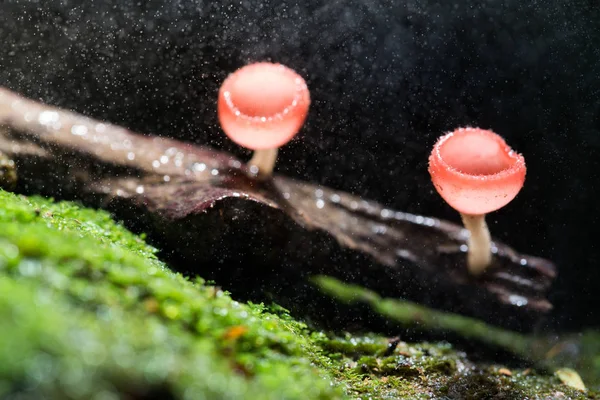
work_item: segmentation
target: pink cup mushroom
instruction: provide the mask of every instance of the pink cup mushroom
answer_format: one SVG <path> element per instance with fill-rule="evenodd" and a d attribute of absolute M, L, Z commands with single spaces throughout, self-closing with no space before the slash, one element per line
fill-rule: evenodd
<path fill-rule="evenodd" d="M 218 100 L 218 115 L 223 130 L 230 139 L 241 146 L 255 151 L 249 163 L 251 172 L 262 177 L 267 177 L 272 174 L 277 156 L 278 148 L 291 140 L 298 132 L 306 119 L 310 103 L 309 91 L 303 78 L 284 65 L 264 62 L 244 66 L 228 76 L 220 88 Z"/>
<path fill-rule="evenodd" d="M 512 150 L 500 136 L 491 131 L 477 128 L 460 128 L 441 137 L 435 145 L 429 159 L 429 172 L 436 190 L 446 202 L 460 213 L 465 226 L 470 232 L 467 261 L 470 273 L 474 275 L 482 274 L 491 262 L 491 242 L 490 235 L 485 219 L 485 214 L 500 209 L 514 199 L 524 184 L 526 169 L 524 157 Z"/>

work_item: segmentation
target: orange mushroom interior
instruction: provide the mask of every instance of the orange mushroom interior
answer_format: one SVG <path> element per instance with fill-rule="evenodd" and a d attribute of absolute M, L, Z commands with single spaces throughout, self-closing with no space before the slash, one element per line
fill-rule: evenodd
<path fill-rule="evenodd" d="M 493 135 L 481 134 L 481 130 L 475 130 L 462 135 L 458 135 L 449 140 L 445 141 L 439 150 L 441 157 L 447 165 L 464 174 L 483 176 L 496 174 L 510 168 L 514 161 L 504 149 L 505 145 L 497 135 Z"/>

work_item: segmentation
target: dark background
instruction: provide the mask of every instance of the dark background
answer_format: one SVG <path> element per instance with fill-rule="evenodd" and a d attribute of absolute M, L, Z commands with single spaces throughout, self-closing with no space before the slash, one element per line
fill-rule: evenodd
<path fill-rule="evenodd" d="M 553 327 L 567 330 L 600 325 L 600 251 L 596 243 L 599 219 L 600 127 L 600 4 L 595 1 L 476 1 L 286 0 L 242 1 L 162 0 L 147 1 L 115 0 L 103 1 L 63 0 L 27 1 L 7 0 L 0 2 L 0 84 L 34 98 L 127 126 L 139 132 L 171 136 L 228 150 L 246 158 L 249 153 L 227 142 L 216 121 L 216 97 L 219 86 L 228 73 L 251 61 L 270 60 L 285 63 L 305 76 L 313 99 L 308 122 L 296 141 L 282 149 L 277 169 L 281 173 L 352 192 L 397 209 L 460 221 L 458 214 L 444 204 L 431 185 L 426 167 L 430 148 L 441 133 L 468 124 L 494 129 L 527 159 L 528 173 L 525 188 L 511 204 L 487 218 L 492 234 L 523 252 L 547 257 L 558 263 L 560 275 L 552 294 L 556 306 Z"/>

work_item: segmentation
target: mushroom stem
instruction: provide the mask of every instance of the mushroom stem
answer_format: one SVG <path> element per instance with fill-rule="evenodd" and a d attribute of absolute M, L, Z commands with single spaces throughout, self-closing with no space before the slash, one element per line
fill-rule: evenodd
<path fill-rule="evenodd" d="M 260 149 L 255 151 L 251 159 L 248 163 L 251 168 L 251 172 L 253 172 L 258 177 L 265 178 L 271 176 L 274 168 L 278 153 L 278 148 L 273 148 L 269 149 Z M 252 169 L 252 167 L 256 167 L 257 170 Z"/>
<path fill-rule="evenodd" d="M 484 272 L 491 262 L 491 239 L 489 230 L 485 220 L 485 215 L 473 215 L 461 213 L 462 220 L 465 227 L 470 233 L 468 244 L 468 249 L 467 260 L 468 268 L 471 274 L 477 276 Z"/>

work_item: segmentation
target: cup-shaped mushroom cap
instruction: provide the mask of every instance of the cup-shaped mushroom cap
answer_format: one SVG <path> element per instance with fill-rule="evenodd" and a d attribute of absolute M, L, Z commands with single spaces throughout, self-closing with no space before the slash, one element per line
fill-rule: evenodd
<path fill-rule="evenodd" d="M 500 209 L 514 199 L 522 187 L 525 179 L 526 168 L 523 156 L 513 151 L 500 136 L 491 131 L 475 128 L 460 128 L 440 138 L 435 145 L 429 159 L 429 172 L 436 190 L 449 205 L 461 213 L 475 215 L 482 215 Z"/>
<path fill-rule="evenodd" d="M 291 69 L 280 64 L 262 62 L 246 66 L 229 75 L 220 88 L 218 102 L 218 115 L 223 130 L 230 139 L 241 146 L 254 150 L 278 148 L 292 139 L 298 132 L 302 126 L 307 115 L 310 103 L 310 95 L 304 79 Z"/>

